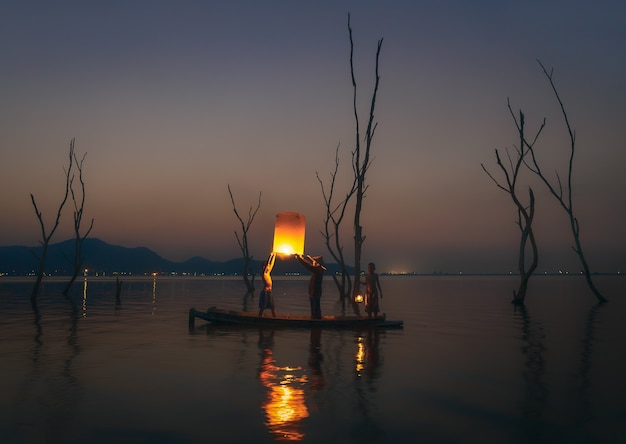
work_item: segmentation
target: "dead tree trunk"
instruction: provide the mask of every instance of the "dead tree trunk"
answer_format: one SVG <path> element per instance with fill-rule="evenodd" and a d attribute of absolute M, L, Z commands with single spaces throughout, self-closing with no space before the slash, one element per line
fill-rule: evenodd
<path fill-rule="evenodd" d="M 520 285 L 517 294 L 515 291 L 512 303 L 516 305 L 523 305 L 525 301 L 529 280 L 536 269 L 538 264 L 538 250 L 532 227 L 532 222 L 534 218 L 535 203 L 534 194 L 529 186 L 529 205 L 528 210 L 523 210 L 518 207 L 518 224 L 522 232 L 520 240 L 518 268 L 521 278 Z M 527 270 L 525 269 L 526 263 L 526 248 L 528 240 L 530 241 L 532 256 L 531 264 Z"/>
<path fill-rule="evenodd" d="M 343 251 L 343 246 L 340 237 L 340 229 L 349 201 L 356 191 L 355 182 L 353 182 L 352 186 L 342 201 L 337 204 L 334 203 L 334 198 L 335 186 L 339 165 L 339 146 L 338 144 L 335 155 L 335 167 L 332 173 L 329 188 L 327 193 L 323 182 L 317 173 L 317 178 L 320 184 L 326 210 L 324 225 L 324 231 L 322 232 L 325 242 L 326 248 L 340 268 L 341 272 L 340 276 L 333 274 L 332 277 L 339 292 L 342 311 L 345 315 L 346 301 L 349 301 L 355 314 L 360 315 L 359 307 L 352 296 L 352 281 L 349 275 Z"/>
<path fill-rule="evenodd" d="M 261 191 L 259 194 L 257 206 L 253 211 L 252 205 L 249 209 L 247 221 L 244 222 L 237 209 L 232 192 L 228 184 L 228 190 L 233 207 L 233 210 L 241 226 L 241 238 L 236 230 L 234 233 L 243 256 L 244 263 L 243 261 L 242 275 L 248 294 L 254 294 L 254 283 L 255 275 L 254 271 L 250 271 L 250 264 L 253 257 L 249 254 L 248 232 L 261 205 Z"/>
<path fill-rule="evenodd" d="M 64 196 L 58 208 L 55 221 L 49 232 L 46 229 L 42 214 L 37 205 L 33 193 L 30 194 L 32 204 L 40 225 L 42 238 L 40 242 L 42 247 L 41 256 L 38 257 L 39 263 L 39 267 L 36 280 L 31 293 L 31 304 L 36 305 L 36 300 L 43 277 L 45 273 L 45 269 L 49 245 L 51 240 L 59 225 L 62 212 L 64 206 L 67 201 L 69 195 L 74 156 L 74 139 L 70 141 L 69 158 L 69 165 L 65 172 L 66 178 L 65 191 Z"/>
<path fill-rule="evenodd" d="M 575 246 L 573 248 L 581 263 L 586 281 L 589 287 L 600 303 L 605 303 L 607 300 L 596 287 L 592 279 L 590 268 L 584 254 L 580 237 L 580 227 L 579 222 L 575 215 L 573 203 L 572 177 L 573 173 L 573 164 L 576 146 L 575 133 L 571 126 L 566 110 L 553 80 L 553 71 L 548 72 L 544 65 L 539 60 L 538 62 L 544 74 L 548 80 L 555 97 L 559 104 L 562 116 L 568 133 L 570 153 L 569 157 L 566 192 L 564 192 L 560 176 L 556 172 L 556 184 L 553 184 L 545 175 L 541 169 L 532 145 L 527 143 L 527 146 L 531 155 L 532 164 L 527 164 L 529 169 L 539 177 L 544 183 L 550 192 L 556 199 L 568 216 Z"/>
<path fill-rule="evenodd" d="M 370 151 L 377 124 L 374 120 L 374 113 L 380 77 L 379 74 L 379 58 L 383 39 L 378 40 L 376 56 L 375 73 L 375 84 L 371 99 L 368 122 L 364 140 L 365 144 L 364 151 L 362 153 L 360 128 L 357 104 L 357 86 L 354 71 L 353 57 L 354 47 L 349 14 L 348 19 L 348 27 L 350 43 L 350 63 L 351 77 L 353 88 L 353 108 L 356 128 L 355 149 L 352 154 L 352 161 L 354 174 L 356 185 L 354 223 L 354 253 L 355 257 L 354 270 L 355 274 L 353 292 L 353 297 L 360 293 L 360 284 L 361 264 L 362 246 L 366 238 L 363 233 L 361 222 L 361 213 L 366 190 L 367 190 L 366 179 L 366 174 L 371 164 Z"/>
<path fill-rule="evenodd" d="M 504 164 L 498 151 L 495 150 L 497 164 L 501 171 L 504 178 L 504 184 L 496 178 L 481 164 L 483 169 L 499 188 L 509 194 L 517 210 L 517 223 L 521 232 L 518 256 L 518 269 L 520 276 L 520 284 L 517 292 L 514 291 L 514 298 L 512 302 L 516 305 L 523 305 L 525 300 L 529 281 L 538 264 L 538 250 L 532 226 L 535 209 L 535 200 L 533 190 L 529 186 L 529 206 L 524 205 L 518 197 L 516 187 L 520 172 L 525 160 L 526 155 L 530 152 L 526 143 L 524 114 L 520 111 L 518 120 L 512 110 L 509 101 L 508 109 L 512 116 L 517 128 L 520 142 L 519 147 L 515 147 L 517 156 L 514 162 L 508 150 L 506 152 L 508 160 L 508 167 Z M 530 265 L 526 269 L 526 252 L 529 241 L 532 257 Z M 530 146 L 534 145 L 545 125 L 544 121 L 535 136 Z"/>
<path fill-rule="evenodd" d="M 83 164 L 86 154 L 86 152 L 79 163 L 74 153 L 74 159 L 78 172 L 78 176 L 81 188 L 80 203 L 78 201 L 76 193 L 73 186 L 74 178 L 70 179 L 70 190 L 74 207 L 74 215 L 73 213 L 75 239 L 74 248 L 74 259 L 71 261 L 72 265 L 73 273 L 63 292 L 67 296 L 68 292 L 76 278 L 83 268 L 83 251 L 82 249 L 84 241 L 90 233 L 93 227 L 94 219 L 92 219 L 89 227 L 85 233 L 81 235 L 81 225 L 84 212 L 85 196 L 85 184 L 83 178 Z"/>

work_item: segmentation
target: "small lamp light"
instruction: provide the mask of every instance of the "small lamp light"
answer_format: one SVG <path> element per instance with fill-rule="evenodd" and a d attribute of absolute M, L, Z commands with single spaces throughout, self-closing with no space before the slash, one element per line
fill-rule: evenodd
<path fill-rule="evenodd" d="M 355 295 L 355 299 L 354 299 L 356 303 L 362 303 L 364 299 L 362 294 L 360 293 L 359 293 Z"/>
<path fill-rule="evenodd" d="M 296 212 L 281 212 L 276 215 L 273 248 L 273 252 L 284 255 L 304 254 L 305 227 L 306 217 Z"/>

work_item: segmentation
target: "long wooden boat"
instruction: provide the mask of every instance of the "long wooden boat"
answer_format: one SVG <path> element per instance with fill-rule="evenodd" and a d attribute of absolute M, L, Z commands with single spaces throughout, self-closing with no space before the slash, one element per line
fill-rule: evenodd
<path fill-rule="evenodd" d="M 313 319 L 309 316 L 304 315 L 284 314 L 273 317 L 269 313 L 260 318 L 257 313 L 226 310 L 212 307 L 205 312 L 191 308 L 189 312 L 189 327 L 193 329 L 195 319 L 199 318 L 214 324 L 267 327 L 308 328 L 347 328 L 351 329 L 368 328 L 403 328 L 403 320 L 388 320 L 384 314 L 377 317 L 355 316 L 324 316 L 320 319 Z"/>

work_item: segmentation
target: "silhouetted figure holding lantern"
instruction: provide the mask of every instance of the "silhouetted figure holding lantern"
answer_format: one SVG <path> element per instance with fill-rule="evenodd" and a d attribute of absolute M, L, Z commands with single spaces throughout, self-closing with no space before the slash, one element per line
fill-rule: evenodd
<path fill-rule="evenodd" d="M 260 294 L 259 303 L 259 316 L 261 318 L 265 309 L 271 309 L 272 316 L 276 318 L 275 307 L 272 292 L 272 283 L 271 272 L 275 263 L 276 253 L 272 252 L 267 260 L 262 263 L 262 276 L 264 287 Z"/>
<path fill-rule="evenodd" d="M 311 272 L 311 277 L 309 283 L 309 295 L 311 310 L 311 319 L 322 319 L 320 300 L 321 301 L 323 277 L 326 268 L 323 263 L 323 257 L 319 256 L 313 257 L 309 256 L 305 257 L 302 255 L 296 254 L 295 256 L 300 263 L 308 270 Z"/>
<path fill-rule="evenodd" d="M 379 307 L 379 294 L 382 299 L 383 294 L 378 275 L 375 271 L 375 263 L 369 263 L 367 273 L 365 277 L 366 281 L 366 287 L 365 310 L 370 318 L 372 317 L 372 313 L 374 313 L 374 317 L 378 317 Z"/>

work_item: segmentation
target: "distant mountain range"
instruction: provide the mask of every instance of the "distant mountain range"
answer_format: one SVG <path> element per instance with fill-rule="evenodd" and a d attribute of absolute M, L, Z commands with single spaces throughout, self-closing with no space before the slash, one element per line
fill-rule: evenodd
<path fill-rule="evenodd" d="M 88 238 L 83 243 L 84 268 L 89 269 L 89 274 L 110 275 L 120 273 L 139 275 L 157 273 L 161 274 L 222 275 L 240 275 L 243 267 L 243 258 L 238 258 L 223 262 L 214 261 L 197 256 L 183 262 L 175 262 L 165 259 L 146 247 L 131 248 L 109 244 L 97 238 Z M 38 271 L 38 258 L 41 254 L 42 247 L 8 246 L 0 246 L 0 273 L 15 276 L 23 276 Z M 74 238 L 49 246 L 46 268 L 46 273 L 53 275 L 71 275 L 72 267 L 68 259 L 73 260 Z M 309 274 L 295 259 L 277 260 L 273 271 L 273 275 L 299 274 Z M 250 270 L 259 275 L 261 267 L 261 260 L 252 260 Z M 327 264 L 329 274 L 336 273 L 339 269 L 336 264 Z"/>

